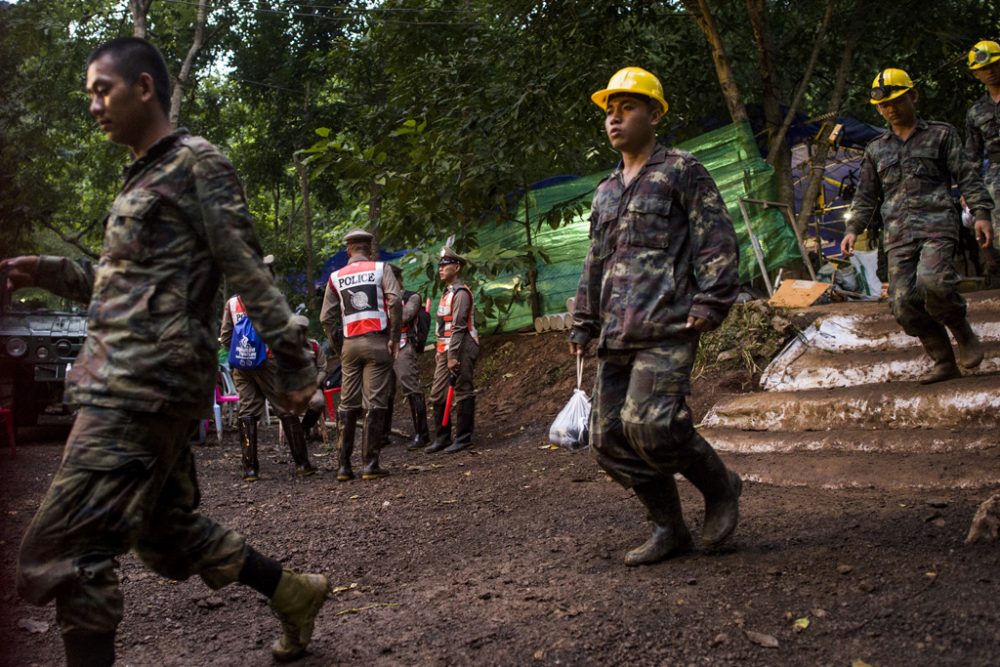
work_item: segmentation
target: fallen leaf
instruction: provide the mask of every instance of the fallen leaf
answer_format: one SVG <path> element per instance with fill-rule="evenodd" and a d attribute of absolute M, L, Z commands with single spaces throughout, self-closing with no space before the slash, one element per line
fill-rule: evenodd
<path fill-rule="evenodd" d="M 348 585 L 342 585 L 331 588 L 331 593 L 333 594 L 343 592 L 354 589 L 358 587 L 358 583 L 352 583 Z"/>
<path fill-rule="evenodd" d="M 779 641 L 773 636 L 768 634 L 760 633 L 754 631 L 744 630 L 744 633 L 748 640 L 760 646 L 767 648 L 775 648 L 779 647 Z"/>
<path fill-rule="evenodd" d="M 349 614 L 358 613 L 378 608 L 387 607 L 393 607 L 400 606 L 400 603 L 376 603 L 373 604 L 355 608 L 349 608 L 336 612 L 335 616 L 340 616 Z"/>
<path fill-rule="evenodd" d="M 796 620 L 793 624 L 793 628 L 795 632 L 800 632 L 808 628 L 810 624 L 810 620 L 806 617 L 803 617 Z"/>
<path fill-rule="evenodd" d="M 872 665 L 862 660 L 858 659 L 851 662 L 851 667 L 872 667 Z"/>
<path fill-rule="evenodd" d="M 837 572 L 843 575 L 848 574 L 853 571 L 853 567 L 849 565 L 843 564 L 837 565 Z"/>
<path fill-rule="evenodd" d="M 43 621 L 39 621 L 32 619 L 23 618 L 18 621 L 17 626 L 22 629 L 23 629 L 32 634 L 44 634 L 49 628 L 49 624 Z"/>
<path fill-rule="evenodd" d="M 356 494 L 351 496 L 348 498 L 351 500 L 361 499 L 361 496 Z"/>

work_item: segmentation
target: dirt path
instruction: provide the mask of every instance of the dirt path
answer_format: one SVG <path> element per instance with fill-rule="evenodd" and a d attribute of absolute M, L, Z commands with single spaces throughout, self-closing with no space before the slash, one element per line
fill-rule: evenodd
<path fill-rule="evenodd" d="M 294 480 L 288 456 L 275 452 L 276 429 L 266 430 L 261 482 L 249 486 L 238 479 L 238 451 L 232 433 L 224 443 L 197 449 L 204 512 L 249 536 L 254 545 L 293 567 L 326 571 L 342 587 L 320 617 L 307 665 L 352 664 L 409 665 L 477 664 L 848 665 L 859 659 L 873 665 L 996 665 L 1000 660 L 1000 547 L 962 545 L 969 519 L 986 492 L 954 491 L 927 497 L 914 492 L 832 491 L 747 485 L 743 519 L 733 545 L 719 554 L 697 553 L 649 568 L 627 569 L 620 563 L 624 550 L 645 540 L 647 530 L 637 502 L 599 471 L 589 455 L 542 449 L 552 410 L 569 396 L 569 365 L 555 355 L 563 339 L 552 336 L 519 339 L 518 359 L 532 361 L 534 384 L 506 360 L 483 364 L 494 391 L 480 401 L 477 449 L 452 456 L 407 453 L 400 444 L 386 450 L 384 461 L 396 474 L 379 482 L 336 483 L 329 454 L 318 458 L 325 472 L 308 480 Z M 119 665 L 270 665 L 267 647 L 277 628 L 262 598 L 239 586 L 212 593 L 197 580 L 174 584 L 151 574 L 132 555 L 121 561 L 127 612 L 119 637 Z M 62 657 L 52 609 L 27 608 L 12 593 L 16 545 L 57 464 L 63 431 L 49 429 L 40 443 L 24 444 L 13 463 L 0 453 L 0 494 L 6 519 L 0 528 L 0 628 L 3 665 L 58 665 Z M 700 501 L 692 487 L 680 485 L 689 525 L 700 525 Z M 779 646 L 767 649 L 750 641 L 744 630 L 773 636 Z M 17 625 L 26 618 L 49 624 L 45 633 L 32 634 Z M 793 623 L 807 617 L 809 626 L 796 633 Z M 490 342 L 491 350 L 501 350 L 507 339 Z"/>

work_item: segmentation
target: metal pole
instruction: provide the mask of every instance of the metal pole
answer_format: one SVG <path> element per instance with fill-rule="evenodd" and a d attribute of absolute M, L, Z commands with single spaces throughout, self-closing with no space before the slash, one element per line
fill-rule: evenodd
<path fill-rule="evenodd" d="M 766 263 L 759 241 L 753 231 L 749 216 L 745 205 L 746 199 L 738 198 L 739 205 L 750 241 L 764 280 L 769 296 L 773 296 L 774 289 L 770 280 Z"/>
<path fill-rule="evenodd" d="M 815 270 L 809 261 L 802 237 L 794 222 L 789 205 L 781 202 L 773 202 L 765 200 L 760 200 L 748 198 L 742 198 L 740 203 L 745 202 L 762 205 L 766 208 L 769 207 L 775 207 L 781 209 L 795 236 L 803 261 L 812 280 L 815 282 L 816 278 Z M 817 237 L 817 242 L 822 253 L 822 241 L 821 237 Z M 746 214 L 744 211 L 744 216 L 746 219 Z"/>

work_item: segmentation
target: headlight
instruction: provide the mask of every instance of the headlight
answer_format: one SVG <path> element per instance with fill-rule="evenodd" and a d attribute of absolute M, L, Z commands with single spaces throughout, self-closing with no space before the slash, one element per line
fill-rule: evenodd
<path fill-rule="evenodd" d="M 7 340 L 5 348 L 8 355 L 15 358 L 23 356 L 27 351 L 27 344 L 23 339 L 17 338 L 11 338 Z"/>
<path fill-rule="evenodd" d="M 36 357 L 41 360 L 45 360 L 49 356 L 49 352 L 48 348 L 44 346 L 41 346 L 36 349 Z"/>

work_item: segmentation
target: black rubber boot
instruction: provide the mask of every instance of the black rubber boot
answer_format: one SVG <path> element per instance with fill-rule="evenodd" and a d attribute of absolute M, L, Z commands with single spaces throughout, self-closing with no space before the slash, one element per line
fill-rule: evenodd
<path fill-rule="evenodd" d="M 256 417 L 241 417 L 238 421 L 241 443 L 241 455 L 243 471 L 243 480 L 248 481 L 257 481 L 259 477 L 259 466 L 257 449 L 258 431 L 258 422 Z"/>
<path fill-rule="evenodd" d="M 291 414 L 282 415 L 280 420 L 298 475 L 303 477 L 313 475 L 316 471 L 310 460 L 304 432 L 298 417 Z"/>
<path fill-rule="evenodd" d="M 972 369 L 977 367 L 983 362 L 984 354 L 980 340 L 971 327 L 967 319 L 963 318 L 962 320 L 947 325 L 954 336 L 957 344 L 957 362 L 963 369 Z"/>
<path fill-rule="evenodd" d="M 368 481 L 388 476 L 390 472 L 379 466 L 379 457 L 383 435 L 382 430 L 386 425 L 385 408 L 370 408 L 367 413 L 362 443 L 362 454 L 364 462 L 364 467 L 362 473 L 362 479 Z"/>
<path fill-rule="evenodd" d="M 407 397 L 411 413 L 414 430 L 414 438 L 406 448 L 411 451 L 422 449 L 428 445 L 430 441 L 427 418 L 426 404 L 423 394 L 412 394 Z"/>
<path fill-rule="evenodd" d="M 351 456 L 353 452 L 356 428 L 360 410 L 338 411 L 339 432 L 338 437 L 338 463 L 337 480 L 341 482 L 348 481 L 355 478 L 351 465 Z"/>
<path fill-rule="evenodd" d="M 946 331 L 943 326 L 938 325 L 936 329 L 920 336 L 920 341 L 928 355 L 935 363 L 930 371 L 919 379 L 920 384 L 931 384 L 961 377 L 961 372 L 956 363 L 955 355 Z"/>
<path fill-rule="evenodd" d="M 115 661 L 115 632 L 96 633 L 81 631 L 71 631 L 62 635 L 65 650 L 67 667 L 111 667 Z"/>
<path fill-rule="evenodd" d="M 393 420 L 394 404 L 394 394 L 390 396 L 389 407 L 384 412 L 383 422 L 380 434 L 380 440 L 377 444 L 380 449 L 391 445 L 390 435 Z"/>
<path fill-rule="evenodd" d="M 652 533 L 648 540 L 642 545 L 627 552 L 624 561 L 627 566 L 635 566 L 655 563 L 692 550 L 692 538 L 685 525 L 677 489 L 673 476 L 664 479 L 650 482 L 634 487 L 633 491 L 646 508 L 652 525 Z"/>
<path fill-rule="evenodd" d="M 691 440 L 692 461 L 682 473 L 704 496 L 705 504 L 705 517 L 702 532 L 702 541 L 705 546 L 714 547 L 724 542 L 735 530 L 739 517 L 739 500 L 742 490 L 742 481 L 738 474 L 728 469 L 708 442 L 696 432 Z"/>
<path fill-rule="evenodd" d="M 473 444 L 472 436 L 473 436 L 475 405 L 475 397 L 473 396 L 459 402 L 453 406 L 453 412 L 456 422 L 456 431 L 454 440 L 452 444 L 443 451 L 446 453 L 453 453 L 461 451 L 469 447 Z"/>
<path fill-rule="evenodd" d="M 442 450 L 451 445 L 451 424 L 455 421 L 454 406 L 447 425 L 442 424 L 446 404 L 443 402 L 433 404 L 436 429 L 435 439 L 429 446 L 424 449 L 424 453 L 434 453 Z"/>
<path fill-rule="evenodd" d="M 307 409 L 301 420 L 302 429 L 308 439 L 315 440 L 319 437 L 314 433 L 312 431 L 318 422 L 323 413 L 312 409 Z"/>

